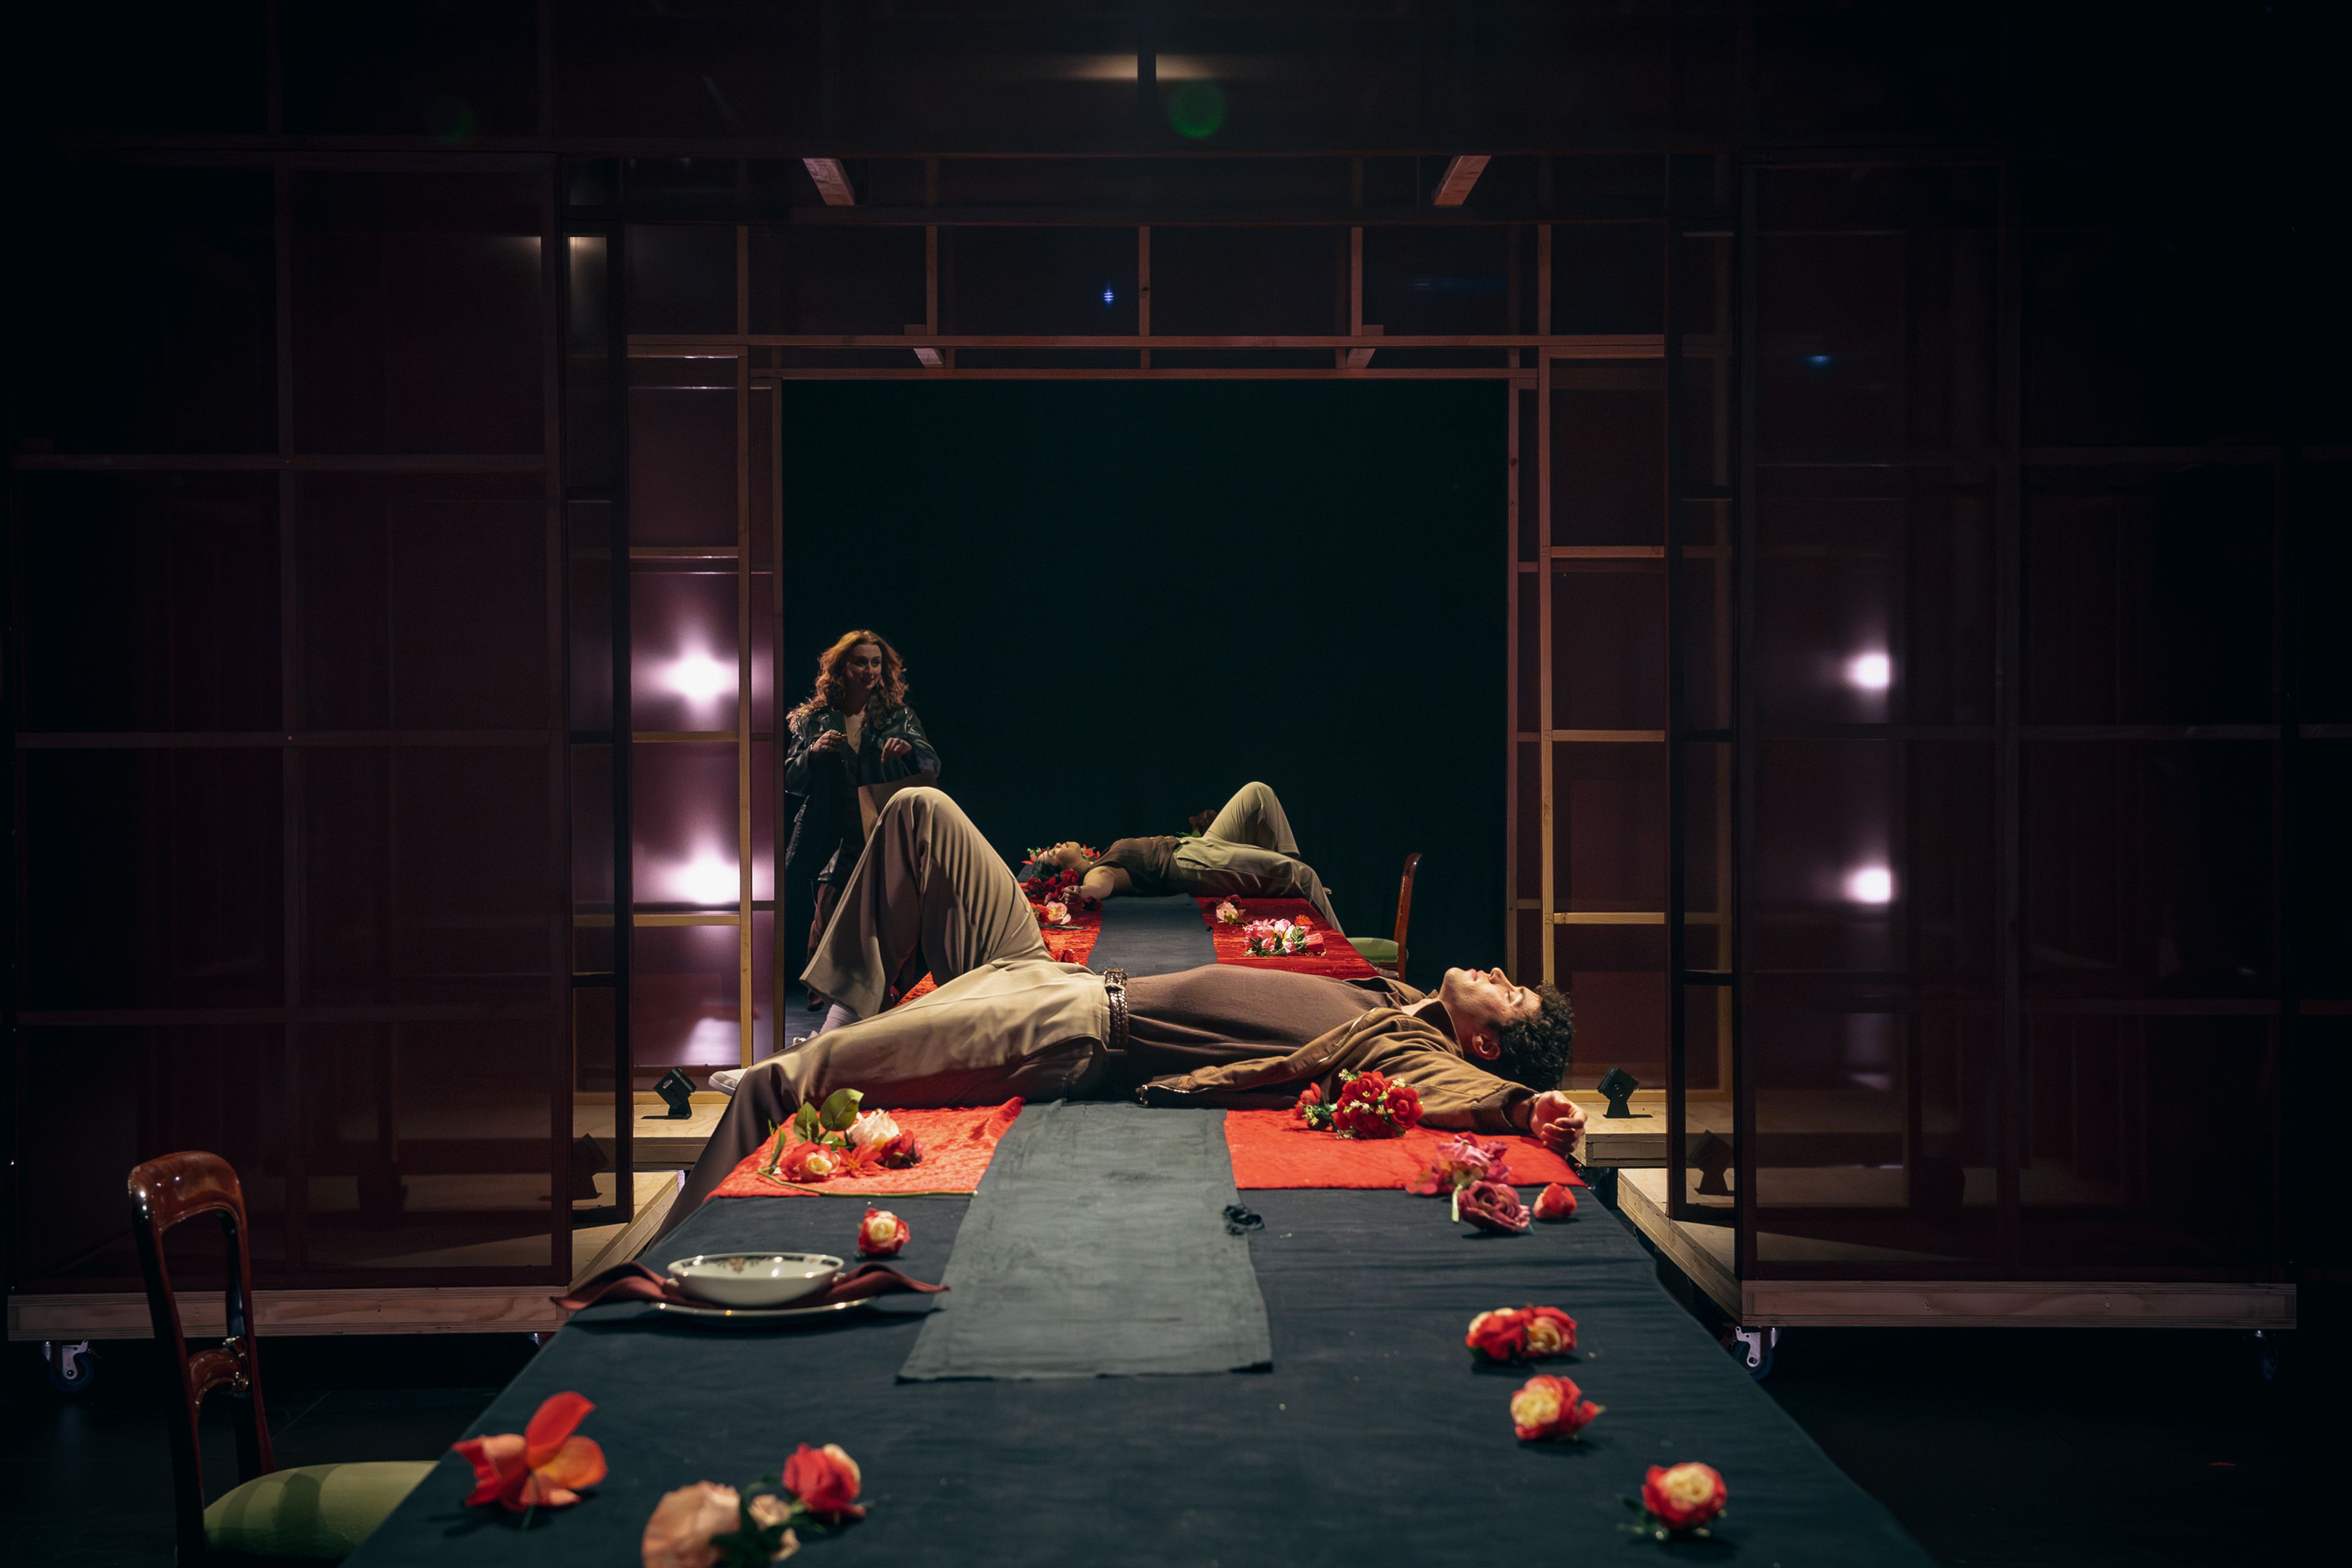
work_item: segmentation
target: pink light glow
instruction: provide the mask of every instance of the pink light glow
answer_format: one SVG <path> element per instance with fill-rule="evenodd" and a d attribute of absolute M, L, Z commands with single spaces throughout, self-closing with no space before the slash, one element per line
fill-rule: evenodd
<path fill-rule="evenodd" d="M 734 666 L 719 661 L 698 648 L 668 664 L 662 671 L 661 682 L 696 706 L 706 706 L 735 697 L 738 673 Z"/>
<path fill-rule="evenodd" d="M 704 846 L 687 863 L 671 865 L 668 880 L 679 897 L 696 905 L 730 905 L 737 903 L 740 892 L 740 873 L 735 861 L 723 858 L 717 849 Z"/>
<path fill-rule="evenodd" d="M 1851 685 L 1864 691 L 1885 691 L 1891 686 L 1892 673 L 1891 658 L 1885 654 L 1874 652 L 1856 656 L 1844 666 L 1845 678 Z"/>
<path fill-rule="evenodd" d="M 1883 905 L 1892 902 L 1894 887 L 1891 870 L 1884 867 L 1864 867 L 1850 871 L 1843 883 L 1846 898 L 1857 903 Z"/>

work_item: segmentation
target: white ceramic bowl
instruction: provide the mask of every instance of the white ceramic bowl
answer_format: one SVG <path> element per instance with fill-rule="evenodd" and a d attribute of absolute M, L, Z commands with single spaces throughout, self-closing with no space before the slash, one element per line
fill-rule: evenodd
<path fill-rule="evenodd" d="M 698 1300 L 730 1308 L 773 1308 L 790 1306 L 817 1294 L 833 1282 L 844 1265 L 838 1257 L 801 1253 L 756 1252 L 695 1256 L 670 1263 L 667 1271 L 683 1292 Z"/>

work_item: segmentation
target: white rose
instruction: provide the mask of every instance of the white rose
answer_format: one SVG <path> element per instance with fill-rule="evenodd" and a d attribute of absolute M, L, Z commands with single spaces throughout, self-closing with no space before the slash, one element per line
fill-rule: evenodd
<path fill-rule="evenodd" d="M 875 1110 L 860 1114 L 845 1131 L 851 1144 L 860 1149 L 871 1148 L 887 1142 L 899 1136 L 901 1130 L 893 1118 L 884 1111 Z"/>

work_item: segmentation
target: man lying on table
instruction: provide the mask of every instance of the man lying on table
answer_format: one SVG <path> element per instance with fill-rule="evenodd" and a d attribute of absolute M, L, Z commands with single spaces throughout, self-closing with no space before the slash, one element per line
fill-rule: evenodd
<path fill-rule="evenodd" d="M 1129 1098 L 1154 1106 L 1223 1107 L 1286 1104 L 1310 1081 L 1333 1097 L 1340 1069 L 1376 1070 L 1417 1089 L 1425 1123 L 1444 1130 L 1530 1132 L 1563 1152 L 1573 1149 L 1586 1118 L 1556 1087 L 1568 1066 L 1573 1030 L 1570 999 L 1554 988 L 1516 986 L 1499 971 L 1449 970 L 1433 995 L 1393 983 L 1356 983 L 1286 971 L 1220 964 L 1133 979 L 1052 960 L 1019 887 L 994 849 L 946 794 L 914 786 L 887 802 L 803 978 L 856 1018 L 748 1068 L 673 1212 L 682 1220 L 802 1105 L 845 1088 L 861 1089 L 866 1109 L 995 1104 L 1009 1099 Z M 892 981 L 919 973 L 927 963 L 938 989 L 883 1012 Z"/>

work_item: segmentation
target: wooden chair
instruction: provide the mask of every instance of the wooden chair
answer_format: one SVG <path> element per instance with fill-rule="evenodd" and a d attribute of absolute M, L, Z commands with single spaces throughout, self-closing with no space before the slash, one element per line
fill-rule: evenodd
<path fill-rule="evenodd" d="M 436 1461 L 331 1464 L 277 1469 L 256 1357 L 247 1221 L 240 1184 L 229 1163 L 211 1152 L 182 1152 L 141 1163 L 129 1174 L 128 1194 L 156 1341 L 167 1347 L 180 1388 L 167 1413 L 173 1463 L 177 1560 L 182 1565 L 257 1559 L 338 1561 L 351 1551 L 436 1467 Z M 179 1224 L 208 1215 L 218 1215 L 226 1238 L 226 1338 L 191 1353 L 163 1247 L 163 1237 Z M 206 1395 L 225 1387 L 235 1396 L 240 1485 L 206 1507 L 198 1420 Z"/>
<path fill-rule="evenodd" d="M 1421 852 L 1408 853 L 1403 861 L 1398 897 L 1393 940 L 1349 937 L 1350 942 L 1367 961 L 1402 983 L 1406 978 L 1405 968 L 1408 952 L 1407 940 L 1413 890 Z"/>

